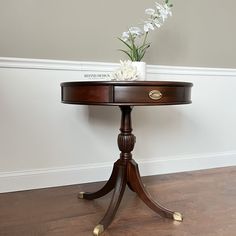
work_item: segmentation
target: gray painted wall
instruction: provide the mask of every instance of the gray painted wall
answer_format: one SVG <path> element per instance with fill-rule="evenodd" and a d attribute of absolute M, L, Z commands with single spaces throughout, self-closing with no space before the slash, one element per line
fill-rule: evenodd
<path fill-rule="evenodd" d="M 96 1 L 72 0 L 0 0 L 0 57 L 14 57 L 37 58 L 69 60 L 115 62 L 126 57 L 116 50 L 122 46 L 116 38 L 130 26 L 139 24 L 144 17 L 144 9 L 153 6 L 155 1 L 151 0 L 140 1 L 134 0 L 125 1 L 103 0 Z M 236 29 L 235 25 L 236 19 L 236 0 L 230 0 L 224 1 L 220 0 L 174 0 L 173 16 L 160 30 L 153 33 L 150 38 L 152 45 L 144 60 L 149 64 L 218 67 L 227 67 L 236 68 Z"/>

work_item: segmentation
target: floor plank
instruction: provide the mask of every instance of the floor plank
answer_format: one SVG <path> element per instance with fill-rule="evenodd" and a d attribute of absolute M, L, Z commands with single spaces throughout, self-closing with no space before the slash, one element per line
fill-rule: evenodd
<path fill-rule="evenodd" d="M 154 199 L 158 199 L 163 205 L 173 210 L 183 213 L 184 217 L 184 222 L 180 223 L 167 219 L 161 218 L 144 205 L 134 193 L 127 189 L 119 210 L 112 224 L 103 235 L 106 236 L 144 236 L 142 235 L 154 236 L 236 236 L 236 167 L 228 167 L 215 169 L 147 177 L 143 178 L 144 183 Z M 104 184 L 102 183 L 86 184 L 35 190 L 0 194 L 0 236 L 90 236 L 93 229 L 105 213 L 111 197 L 111 194 L 94 201 L 81 200 L 76 197 L 79 191 L 95 190 Z"/>

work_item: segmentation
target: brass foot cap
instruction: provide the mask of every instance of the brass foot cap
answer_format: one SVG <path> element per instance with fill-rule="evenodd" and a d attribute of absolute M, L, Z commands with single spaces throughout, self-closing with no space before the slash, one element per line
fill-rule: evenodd
<path fill-rule="evenodd" d="M 100 224 L 96 226 L 93 231 L 93 235 L 96 236 L 97 236 L 104 232 L 104 228 L 103 225 Z"/>
<path fill-rule="evenodd" d="M 183 217 L 181 213 L 177 212 L 174 212 L 173 217 L 174 220 L 179 221 L 183 221 Z"/>
<path fill-rule="evenodd" d="M 81 199 L 85 198 L 83 197 L 85 192 L 80 192 L 78 195 L 79 200 L 80 199 Z"/>

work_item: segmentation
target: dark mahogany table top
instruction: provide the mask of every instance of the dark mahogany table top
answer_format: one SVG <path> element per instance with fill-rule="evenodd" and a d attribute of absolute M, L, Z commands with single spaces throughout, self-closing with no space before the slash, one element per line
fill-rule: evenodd
<path fill-rule="evenodd" d="M 141 105 L 139 106 L 160 105 L 168 105 L 187 104 L 191 103 L 191 88 L 193 85 L 192 83 L 184 82 L 162 81 L 132 81 L 128 82 L 124 81 L 81 81 L 79 82 L 67 82 L 61 83 L 61 98 L 63 103 L 73 104 L 92 105 L 109 105 L 120 106 L 125 105 L 134 106 Z"/>

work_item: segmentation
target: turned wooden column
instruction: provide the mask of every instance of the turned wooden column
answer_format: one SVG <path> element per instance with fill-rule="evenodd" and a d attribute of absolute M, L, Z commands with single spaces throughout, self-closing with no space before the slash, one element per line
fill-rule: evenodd
<path fill-rule="evenodd" d="M 131 152 L 133 151 L 135 143 L 136 138 L 132 133 L 132 124 L 131 117 L 132 107 L 130 106 L 120 106 L 121 112 L 121 125 L 120 129 L 121 133 L 118 136 L 118 146 L 120 151 L 121 151 L 120 155 L 120 159 L 124 161 L 124 160 L 128 160 L 132 159 L 132 155 Z"/>

